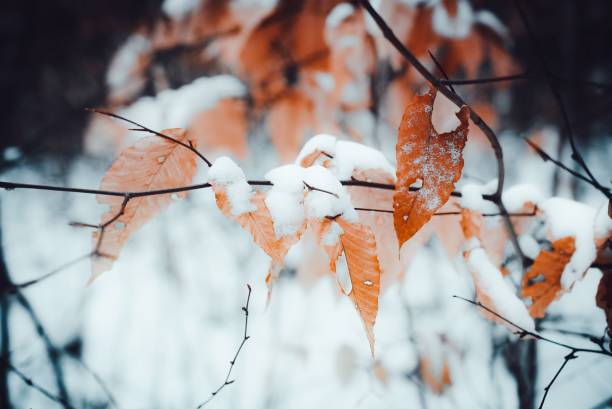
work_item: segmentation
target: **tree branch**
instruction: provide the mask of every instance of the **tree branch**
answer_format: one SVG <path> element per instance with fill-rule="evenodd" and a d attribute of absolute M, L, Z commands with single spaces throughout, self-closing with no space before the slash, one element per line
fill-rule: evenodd
<path fill-rule="evenodd" d="M 242 309 L 245 314 L 245 320 L 243 338 L 233 358 L 230 362 L 230 366 L 224 381 L 216 390 L 212 392 L 210 397 L 208 399 L 197 406 L 197 409 L 200 409 L 209 403 L 216 396 L 220 393 L 222 389 L 234 383 L 235 379 L 230 380 L 231 374 L 238 357 L 242 349 L 245 344 L 250 338 L 248 334 L 248 328 L 249 306 L 250 299 L 252 290 L 250 285 L 247 284 L 248 293 L 247 297 L 246 304 Z"/>

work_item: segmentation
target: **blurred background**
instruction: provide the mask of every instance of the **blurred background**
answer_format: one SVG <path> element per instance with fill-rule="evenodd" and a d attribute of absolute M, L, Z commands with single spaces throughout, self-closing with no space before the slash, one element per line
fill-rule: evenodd
<path fill-rule="evenodd" d="M 0 191 L 1 237 L 0 280 L 4 289 L 51 273 L 50 277 L 16 292 L 2 291 L 0 408 L 52 408 L 64 406 L 22 380 L 7 362 L 37 384 L 78 408 L 196 408 L 223 380 L 242 335 L 247 282 L 253 286 L 248 341 L 232 374 L 237 380 L 207 405 L 222 408 L 288 408 L 313 407 L 534 408 L 567 351 L 532 341 L 519 341 L 482 317 L 474 307 L 450 297 L 455 294 L 471 298 L 475 290 L 459 249 L 448 245 L 457 229 L 438 229 L 419 243 L 399 277 L 384 287 L 376 326 L 377 354 L 372 359 L 362 325 L 349 299 L 339 294 L 336 281 L 302 243 L 291 250 L 270 304 L 266 306 L 268 258 L 239 226 L 221 215 L 209 190 L 195 191 L 163 212 L 131 238 L 112 270 L 87 287 L 90 272 L 91 230 L 70 226 L 71 222 L 97 223 L 105 208 L 91 195 L 30 190 Z M 394 51 L 356 2 L 267 0 L 63 1 L 5 1 L 0 7 L 0 83 L 4 97 L 0 102 L 0 181 L 95 188 L 119 151 L 143 136 L 122 123 L 84 110 L 88 107 L 104 108 L 156 130 L 187 127 L 209 159 L 228 154 L 240 164 L 249 178 L 260 179 L 272 167 L 292 162 L 308 137 L 323 132 L 378 148 L 394 164 L 396 132 L 404 105 L 425 86 L 423 79 Z M 526 32 L 513 2 L 450 0 L 380 0 L 372 3 L 408 48 L 439 77 L 462 80 L 512 76 L 510 80 L 454 85 L 455 89 L 498 132 L 504 149 L 508 186 L 531 182 L 545 194 L 571 198 L 598 208 L 606 202 L 601 193 L 547 163 L 529 149 L 522 138 L 529 138 L 576 170 L 559 108 L 539 62 L 543 58 L 552 72 L 551 83 L 562 96 L 578 146 L 594 175 L 609 184 L 612 152 L 612 54 L 610 48 L 612 7 L 609 1 L 563 2 L 536 0 L 524 4 L 540 46 Z M 610 406 L 612 360 L 585 355 L 570 364 L 547 398 L 548 408 L 586 408 Z M 602 336 L 606 323 L 593 298 L 602 272 L 592 268 L 570 294 L 552 304 L 541 328 L 570 330 Z M 496 177 L 494 157 L 483 135 L 471 124 L 461 183 L 486 183 Z M 436 129 L 444 131 L 454 107 L 441 97 L 434 110 Z M 583 338 L 551 331 L 551 335 L 576 345 L 589 345 Z M 206 169 L 200 169 L 195 183 L 206 181 Z M 449 217 L 444 223 L 457 224 L 457 217 Z"/>

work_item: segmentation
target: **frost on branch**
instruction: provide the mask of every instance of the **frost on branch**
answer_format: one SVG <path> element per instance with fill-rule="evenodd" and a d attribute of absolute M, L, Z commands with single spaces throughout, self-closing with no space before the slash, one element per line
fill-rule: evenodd
<path fill-rule="evenodd" d="M 122 151 L 105 175 L 100 184 L 100 190 L 134 192 L 146 190 L 154 190 L 186 186 L 190 184 L 196 172 L 196 156 L 189 150 L 172 141 L 156 136 L 149 136 L 139 140 L 132 146 Z M 182 198 L 186 196 L 185 192 L 147 196 L 133 198 L 125 204 L 122 196 L 97 195 L 98 203 L 110 205 L 110 210 L 101 216 L 101 226 L 114 220 L 102 230 L 93 233 L 93 247 L 101 256 L 92 258 L 92 274 L 90 282 L 106 271 L 110 270 L 114 261 L 130 236 L 161 210 L 170 204 L 174 198 Z M 189 143 L 188 133 L 181 129 L 169 129 L 161 132 L 183 143 Z"/>
<path fill-rule="evenodd" d="M 446 203 L 454 189 L 454 184 L 459 180 L 463 166 L 462 152 L 467 140 L 469 108 L 464 107 L 456 114 L 461 123 L 455 130 L 448 133 L 438 134 L 431 121 L 433 106 L 437 91 L 430 89 L 425 95 L 416 95 L 406 108 L 400 125 L 396 147 L 397 167 L 396 193 L 393 198 L 394 222 L 400 246 L 414 235 L 423 225 L 429 221 L 434 213 Z M 408 189 L 417 182 L 421 188 L 414 192 Z"/>

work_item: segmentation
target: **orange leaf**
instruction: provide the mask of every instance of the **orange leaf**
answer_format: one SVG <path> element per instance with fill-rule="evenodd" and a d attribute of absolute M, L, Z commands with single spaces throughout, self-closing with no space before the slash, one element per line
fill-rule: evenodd
<path fill-rule="evenodd" d="M 246 114 L 246 105 L 244 101 L 239 99 L 228 99 L 222 100 L 213 108 L 204 111 L 196 115 L 189 126 L 190 132 L 198 141 L 198 146 L 207 146 L 219 149 L 227 149 L 241 159 L 245 158 L 247 154 L 247 138 L 248 126 Z"/>
<path fill-rule="evenodd" d="M 414 97 L 405 110 L 399 130 L 396 148 L 397 166 L 397 175 L 396 192 L 393 198 L 394 206 L 394 223 L 400 246 L 414 235 L 450 197 L 456 183 L 460 177 L 463 166 L 462 152 L 466 142 L 468 127 L 469 108 L 465 106 L 456 114 L 461 123 L 455 130 L 448 133 L 438 134 L 435 130 L 431 121 L 432 111 L 436 93 L 435 89 L 430 89 L 426 94 Z M 408 188 L 417 181 L 421 181 L 422 185 L 418 191 L 412 192 Z"/>
<path fill-rule="evenodd" d="M 336 263 L 342 252 L 342 245 L 338 235 L 337 238 L 334 229 L 334 221 L 327 219 L 322 220 L 311 220 L 308 222 L 309 226 L 313 229 L 317 238 L 317 242 L 322 246 L 329 259 L 329 268 L 332 273 L 336 273 Z"/>
<path fill-rule="evenodd" d="M 286 254 L 291 246 L 298 241 L 303 229 L 293 235 L 285 236 L 277 239 L 273 223 L 272 217 L 265 203 L 265 195 L 261 192 L 255 192 L 251 198 L 251 203 L 255 208 L 253 211 L 245 212 L 237 216 L 231 213 L 231 205 L 226 192 L 223 186 L 213 184 L 217 205 L 226 217 L 237 221 L 245 230 L 249 232 L 255 242 L 265 253 L 269 255 L 274 263 L 282 265 Z"/>
<path fill-rule="evenodd" d="M 271 140 L 275 147 L 280 157 L 282 162 L 290 162 L 295 156 L 299 150 L 306 132 L 312 123 L 313 113 L 313 109 L 312 102 L 302 93 L 296 90 L 291 90 L 278 100 L 270 108 L 267 121 Z"/>
<path fill-rule="evenodd" d="M 452 381 L 450 376 L 450 372 L 447 359 L 443 361 L 441 368 L 433 368 L 429 359 L 422 357 L 420 361 L 419 369 L 421 378 L 433 393 L 438 394 L 442 393 L 446 387 L 451 385 Z"/>
<path fill-rule="evenodd" d="M 382 285 L 383 289 L 400 277 L 404 270 L 404 262 L 400 261 L 399 248 L 392 217 L 388 213 L 365 211 L 360 211 L 359 215 L 360 221 L 370 227 L 375 236 L 377 245 L 377 254 L 382 273 Z M 391 209 L 393 201 L 393 191 L 380 189 L 361 187 L 347 187 L 353 206 L 358 208 L 381 209 Z M 393 175 L 381 169 L 353 170 L 352 177 L 358 180 L 365 180 L 378 183 L 393 184 L 394 180 Z"/>
<path fill-rule="evenodd" d="M 193 152 L 171 141 L 155 136 L 150 136 L 138 140 L 134 145 L 122 151 L 103 178 L 100 186 L 101 190 L 130 192 L 162 189 L 185 186 L 191 183 L 196 171 L 196 157 Z M 128 201 L 122 214 L 114 220 L 120 212 L 124 198 L 119 196 L 97 196 L 97 202 L 110 205 L 110 210 L 102 215 L 101 225 L 113 221 L 104 229 L 98 250 L 102 256 L 93 258 L 91 282 L 104 272 L 110 270 L 114 261 L 130 236 L 161 210 L 170 204 L 174 198 L 182 198 L 186 196 L 185 192 L 179 193 L 137 197 Z M 169 129 L 161 132 L 185 144 L 189 141 L 186 130 L 178 129 Z M 95 249 L 101 235 L 97 230 L 93 235 L 93 244 Z"/>
<path fill-rule="evenodd" d="M 380 289 L 380 268 L 377 256 L 375 237 L 370 228 L 363 224 L 352 223 L 339 216 L 336 221 L 344 231 L 340 238 L 347 263 L 352 286 L 352 290 L 349 294 L 357 309 L 364 323 L 372 355 L 374 354 L 374 334 L 373 329 L 378 311 L 378 300 Z"/>
<path fill-rule="evenodd" d="M 566 265 L 572 256 L 575 250 L 575 241 L 574 237 L 569 236 L 552 242 L 553 251 L 542 250 L 535 260 L 529 271 L 527 271 L 522 280 L 522 292 L 525 297 L 531 297 L 532 303 L 529 310 L 531 316 L 539 318 L 544 317 L 546 308 L 557 298 L 561 295 L 562 290 L 561 285 L 561 276 Z"/>

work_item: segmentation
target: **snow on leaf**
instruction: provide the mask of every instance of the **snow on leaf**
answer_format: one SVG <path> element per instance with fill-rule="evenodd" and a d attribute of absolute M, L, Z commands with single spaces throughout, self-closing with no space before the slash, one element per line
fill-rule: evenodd
<path fill-rule="evenodd" d="M 339 225 L 335 221 L 328 219 L 323 219 L 321 220 L 310 220 L 308 223 L 309 227 L 312 228 L 315 233 L 317 239 L 317 243 L 322 246 L 323 249 L 326 253 L 329 259 L 329 268 L 332 273 L 336 273 L 336 263 L 342 252 L 342 245 L 339 237 L 343 234 L 343 231 Z"/>
<path fill-rule="evenodd" d="M 460 177 L 463 166 L 462 152 L 466 142 L 468 127 L 469 108 L 465 106 L 456 114 L 461 123 L 454 131 L 441 134 L 436 132 L 431 121 L 432 111 L 436 93 L 435 89 L 430 89 L 427 93 L 421 96 L 416 95 L 406 108 L 400 125 L 396 147 L 397 167 L 396 193 L 393 198 L 394 208 L 394 223 L 400 246 L 414 235 L 450 197 L 456 183 Z M 421 188 L 414 192 L 409 191 L 409 187 L 418 181 L 422 184 Z"/>
<path fill-rule="evenodd" d="M 529 308 L 530 316 L 538 318 L 544 317 L 546 308 L 556 299 L 564 293 L 561 283 L 561 278 L 565 268 L 575 251 L 575 241 L 574 237 L 569 236 L 564 238 L 557 240 L 552 243 L 553 251 L 542 250 L 529 270 L 524 275 L 522 281 L 522 290 L 523 296 L 531 298 L 532 304 Z"/>
<path fill-rule="evenodd" d="M 150 136 L 141 139 L 127 149 L 123 150 L 107 172 L 100 184 L 100 190 L 131 192 L 162 189 L 185 186 L 190 184 L 196 172 L 196 154 L 172 141 L 156 136 Z M 101 225 L 112 221 L 104 230 L 98 251 L 102 256 L 93 258 L 91 282 L 104 272 L 109 270 L 129 237 L 154 216 L 173 201 L 173 197 L 186 197 L 185 191 L 173 194 L 166 194 L 132 198 L 128 201 L 122 214 L 114 220 L 121 210 L 124 198 L 119 196 L 97 196 L 97 202 L 110 205 L 110 210 L 102 215 Z M 187 132 L 182 129 L 169 129 L 161 132 L 186 144 L 189 140 Z M 93 235 L 94 250 L 98 243 L 101 233 L 97 230 Z"/>
<path fill-rule="evenodd" d="M 373 330 L 378 310 L 378 300 L 380 289 L 380 268 L 377 256 L 375 237 L 370 228 L 365 225 L 348 221 L 339 216 L 336 221 L 342 229 L 343 233 L 340 238 L 347 263 L 352 286 L 352 290 L 349 295 L 356 307 L 364 324 L 372 355 L 374 354 L 374 334 Z"/>
<path fill-rule="evenodd" d="M 277 238 L 272 216 L 265 202 L 265 194 L 261 192 L 253 192 L 249 185 L 247 184 L 241 169 L 230 159 L 226 157 L 221 157 L 214 162 L 209 172 L 209 180 L 214 191 L 217 204 L 219 208 L 225 216 L 238 222 L 245 230 L 249 232 L 255 243 L 277 264 L 282 265 L 286 254 L 291 246 L 298 241 L 303 231 L 303 227 L 291 235 L 287 235 Z"/>
<path fill-rule="evenodd" d="M 266 195 L 261 192 L 254 192 L 248 184 L 242 170 L 229 157 L 220 157 L 213 163 L 208 176 L 214 192 L 217 205 L 225 216 L 236 221 L 250 234 L 254 241 L 271 259 L 271 264 L 266 280 L 269 289 L 268 300 L 270 299 L 271 289 L 278 276 L 286 255 L 291 247 L 298 242 L 306 226 L 304 224 L 290 234 L 277 235 L 273 217 L 266 204 Z"/>
<path fill-rule="evenodd" d="M 479 239 L 482 233 L 481 228 L 482 219 L 479 214 L 463 208 L 461 214 L 461 225 L 467 241 L 464 256 L 468 270 L 471 272 L 476 290 L 476 298 L 481 304 L 528 331 L 533 331 L 535 327 L 534 323 L 525 306 L 508 283 L 504 279 L 504 274 L 492 261 Z M 501 324 L 514 333 L 518 331 L 516 327 L 483 309 L 481 310 L 486 318 Z"/>

